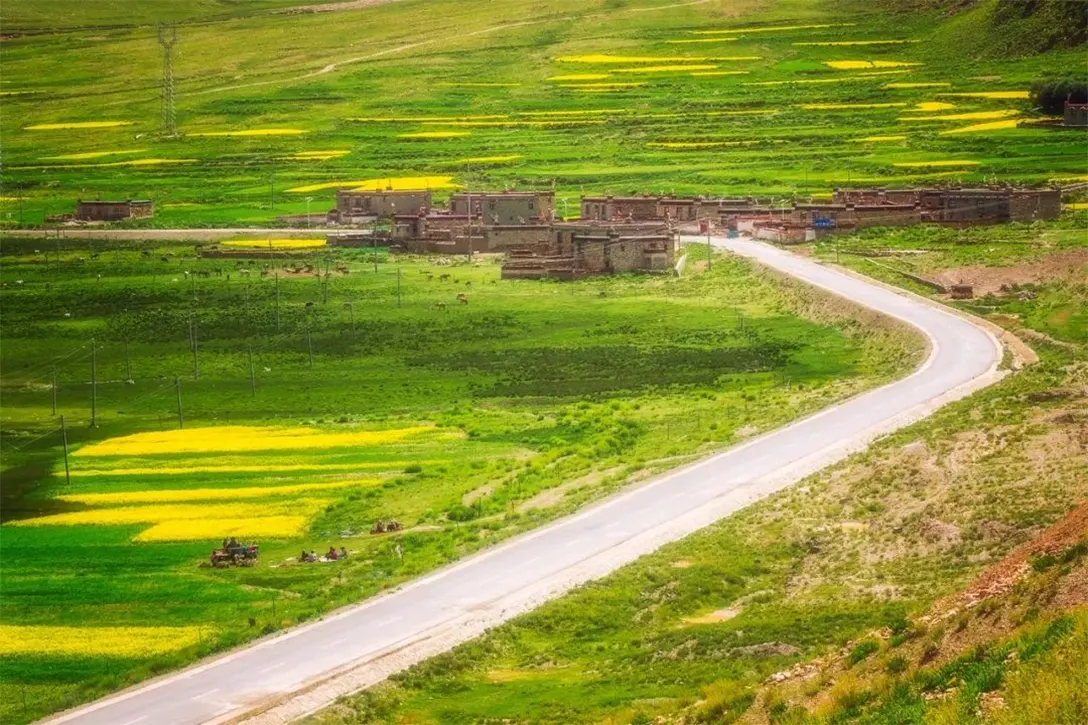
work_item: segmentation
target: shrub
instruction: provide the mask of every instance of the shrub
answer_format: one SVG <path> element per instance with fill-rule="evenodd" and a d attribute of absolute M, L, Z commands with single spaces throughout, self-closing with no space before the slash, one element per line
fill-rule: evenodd
<path fill-rule="evenodd" d="M 857 664 L 879 650 L 880 646 L 878 642 L 874 640 L 863 640 L 854 647 L 847 659 L 849 666 L 853 666 Z"/>
<path fill-rule="evenodd" d="M 1062 79 L 1036 82 L 1031 89 L 1031 99 L 1042 111 L 1052 114 L 1061 114 L 1064 109 L 1064 104 L 1067 99 L 1075 103 L 1088 103 L 1088 83 L 1081 79 L 1068 78 Z"/>
<path fill-rule="evenodd" d="M 907 667 L 907 660 L 901 656 L 894 656 L 886 663 L 886 671 L 890 674 L 899 674 L 905 671 Z"/>

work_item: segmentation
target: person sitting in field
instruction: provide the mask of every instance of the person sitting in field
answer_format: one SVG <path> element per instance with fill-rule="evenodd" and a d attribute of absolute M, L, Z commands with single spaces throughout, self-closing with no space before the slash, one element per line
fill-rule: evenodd
<path fill-rule="evenodd" d="M 326 559 L 333 561 L 337 560 L 340 557 L 334 546 L 330 546 L 330 548 L 326 554 Z"/>
<path fill-rule="evenodd" d="M 348 557 L 348 552 L 345 547 L 341 546 L 339 553 L 339 558 L 344 559 Z"/>

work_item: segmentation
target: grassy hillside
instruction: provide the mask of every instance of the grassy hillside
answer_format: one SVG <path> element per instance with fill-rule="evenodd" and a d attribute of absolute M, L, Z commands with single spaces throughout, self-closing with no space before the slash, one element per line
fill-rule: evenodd
<path fill-rule="evenodd" d="M 1050 684 L 1055 708 L 1074 685 L 1061 680 L 1083 645 L 1083 611 L 1071 609 L 1078 601 L 1055 597 L 1046 610 L 1027 595 L 1011 599 L 1014 625 L 991 635 L 995 648 L 952 662 L 969 648 L 940 641 L 956 622 L 914 625 L 938 598 L 953 594 L 1018 545 L 1032 539 L 1088 497 L 1088 479 L 1084 475 L 1088 334 L 1083 313 L 1088 307 L 1088 252 L 1084 245 L 1085 214 L 1081 212 L 1051 224 L 969 229 L 876 230 L 809 249 L 811 253 L 901 285 L 900 268 L 935 279 L 973 281 L 981 297 L 956 304 L 1019 334 L 1037 350 L 1041 362 L 874 444 L 869 450 L 598 581 L 321 713 L 312 723 L 468 723 L 510 720 L 535 723 L 880 723 L 965 722 L 979 692 L 993 690 L 995 660 L 1029 649 L 1040 656 L 1023 675 L 1008 675 L 1024 703 L 1019 722 L 1030 722 L 1031 713 L 1052 712 L 1056 722 L 1080 722 L 1074 715 L 1031 708 L 1031 679 Z M 779 672 L 791 672 L 789 696 L 764 691 L 763 681 Z M 880 664 L 865 665 L 873 679 L 855 682 L 851 667 L 880 651 Z M 844 675 L 815 676 L 817 662 L 843 663 Z M 926 642 L 938 648 L 941 657 L 916 664 Z M 955 705 L 930 702 L 932 695 L 951 687 Z M 901 671 L 879 676 L 897 655 L 906 663 Z M 1047 571 L 1065 571 L 1060 550 Z M 1083 565 L 1068 580 L 1083 590 Z M 955 677 L 973 683 L 956 696 Z M 1022 640 L 1003 640 L 1023 623 Z M 918 641 L 902 651 L 895 648 L 912 637 Z M 984 722 L 1009 721 L 988 712 Z M 879 642 L 865 637 L 871 631 L 883 632 Z M 981 691 L 972 677 L 992 683 Z"/>
<path fill-rule="evenodd" d="M 213 259 L 198 259 L 188 244 L 85 243 L 3 240 L 0 447 L 3 453 L 3 618 L 0 624 L 0 721 L 24 722 L 371 595 L 504 538 L 528 530 L 628 484 L 683 463 L 903 372 L 917 361 L 918 341 L 894 328 L 872 329 L 851 310 L 822 305 L 808 294 L 760 277 L 741 261 L 720 259 L 706 272 L 704 246 L 695 251 L 686 278 L 616 277 L 565 284 L 500 280 L 496 258 L 431 260 L 364 250 L 318 253 L 309 260 L 334 270 L 329 279 Z M 259 567 L 223 570 L 202 567 L 211 548 L 232 534 L 262 544 Z M 350 550 L 346 563 L 299 565 L 300 548 L 325 552 L 330 545 Z M 395 536 L 370 536 L 373 521 L 394 518 L 406 528 Z M 65 417 L 71 469 L 67 482 L 58 415 Z M 97 428 L 91 428 L 93 358 Z M 55 364 L 57 410 L 52 412 Z"/>
<path fill-rule="evenodd" d="M 181 21 L 174 65 L 180 139 L 159 138 L 161 56 L 147 3 L 6 2 L 0 12 L 6 26 L 45 30 L 55 17 L 68 32 L 28 34 L 5 41 L 0 56 L 6 112 L 0 122 L 5 158 L 0 220 L 9 225 L 41 223 L 45 215 L 69 211 L 77 197 L 152 197 L 158 205 L 157 225 L 267 224 L 280 214 L 329 207 L 335 186 L 402 178 L 449 177 L 413 184 L 534 187 L 557 186 L 561 200 L 573 201 L 580 192 L 759 193 L 808 196 L 845 183 L 909 183 L 993 179 L 1033 182 L 1085 177 L 1082 136 L 1016 127 L 1016 122 L 1036 115 L 1023 95 L 1034 80 L 1079 66 L 1083 55 L 1077 48 L 1015 58 L 973 47 L 988 6 L 950 17 L 940 10 L 891 13 L 884 4 L 806 0 L 718 0 L 681 4 L 660 0 L 547 0 L 527 10 L 519 3 L 468 3 L 457 0 L 409 0 L 323 13 L 273 13 L 280 2 L 236 4 L 186 0 L 169 4 Z M 91 128 L 31 129 L 83 122 L 126 124 Z M 273 131 L 282 135 L 214 136 L 198 135 Z M 1033 27 L 1015 37 L 1038 38 Z"/>

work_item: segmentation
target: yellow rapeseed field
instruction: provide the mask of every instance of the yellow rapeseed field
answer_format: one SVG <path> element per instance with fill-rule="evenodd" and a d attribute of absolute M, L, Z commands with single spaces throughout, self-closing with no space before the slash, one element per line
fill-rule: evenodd
<path fill-rule="evenodd" d="M 576 84 L 567 84 L 559 86 L 560 88 L 573 89 L 587 92 L 640 87 L 647 84 L 644 82 L 617 82 L 615 83 L 598 83 Z M 571 125 L 600 125 L 606 123 L 603 121 L 583 121 L 579 122 L 570 122 Z M 545 125 L 569 125 L 564 122 L 555 122 L 557 123 Z"/>
<path fill-rule="evenodd" d="M 948 82 L 917 82 L 913 83 L 909 82 L 891 82 L 893 83 L 888 83 L 883 86 L 884 89 L 909 89 L 920 88 L 943 87 L 950 87 L 952 84 Z"/>
<path fill-rule="evenodd" d="M 600 125 L 606 121 L 589 119 L 573 119 L 521 120 L 514 119 L 503 121 L 467 121 L 443 123 L 444 126 L 463 127 L 543 127 L 589 125 Z M 618 85 L 626 85 L 621 83 L 589 83 L 585 84 L 560 84 L 556 88 L 607 87 Z"/>
<path fill-rule="evenodd" d="M 602 80 L 610 77 L 608 73 L 587 73 L 585 74 L 569 74 L 552 76 L 545 79 L 547 81 L 579 81 Z"/>
<path fill-rule="evenodd" d="M 9 167 L 27 170 L 32 169 L 51 169 L 74 168 L 78 169 L 116 167 L 149 166 L 177 164 L 196 163 L 196 159 L 147 158 L 146 158 L 132 160 L 102 163 L 86 164 L 63 164 Z"/>
<path fill-rule="evenodd" d="M 866 40 L 862 41 L 832 41 L 810 42 L 796 42 L 791 44 L 795 46 L 860 46 L 883 45 L 889 45 L 913 43 L 920 42 L 916 40 Z"/>
<path fill-rule="evenodd" d="M 463 131 L 423 131 L 421 132 L 414 132 L 402 134 L 398 134 L 396 138 L 429 140 L 430 139 L 444 139 L 468 136 L 471 132 Z M 466 123 L 489 123 L 487 122 L 463 122 Z"/>
<path fill-rule="evenodd" d="M 84 160 L 97 158 L 114 155 L 121 155 L 145 152 L 147 149 L 143 148 L 139 149 L 103 151 L 76 153 L 52 156 L 42 157 L 42 160 Z"/>
<path fill-rule="evenodd" d="M 696 149 L 750 145 L 761 143 L 758 141 L 699 141 L 697 142 L 648 142 L 644 145 L 651 148 L 672 149 Z"/>
<path fill-rule="evenodd" d="M 227 503 L 139 505 L 74 511 L 16 520 L 7 525 L 23 527 L 51 526 L 154 524 L 171 521 L 217 519 L 246 519 L 269 516 L 311 515 L 331 502 L 321 499 L 307 499 L 302 501 L 247 503 Z"/>
<path fill-rule="evenodd" d="M 310 160 L 325 161 L 341 157 L 350 153 L 350 150 L 329 150 L 327 151 L 309 151 L 297 152 L 289 156 L 279 157 L 285 160 Z"/>
<path fill-rule="evenodd" d="M 630 109 L 620 108 L 611 108 L 607 109 L 560 110 L 538 111 L 522 111 L 517 115 L 529 116 L 533 117 L 538 116 L 564 116 L 587 115 L 612 114 L 630 112 Z"/>
<path fill-rule="evenodd" d="M 972 166 L 979 165 L 980 162 L 969 160 L 933 160 L 931 161 L 903 162 L 895 162 L 892 166 L 906 168 L 935 167 L 968 166 Z"/>
<path fill-rule="evenodd" d="M 803 104 L 801 107 L 806 110 L 836 110 L 859 109 L 877 109 L 886 108 L 903 107 L 907 105 L 906 103 L 858 103 L 856 104 L 846 103 L 840 104 Z"/>
<path fill-rule="evenodd" d="M 955 104 L 931 101 L 917 103 L 913 108 L 913 109 L 918 111 L 929 112 L 948 110 L 955 108 Z"/>
<path fill-rule="evenodd" d="M 368 446 L 399 442 L 419 434 L 437 431 L 433 426 L 420 426 L 383 430 L 350 430 L 334 432 L 312 427 L 258 426 L 219 426 L 213 427 L 139 433 L 109 439 L 80 448 L 73 455 L 77 457 L 98 456 L 131 456 L 163 454 L 281 450 L 309 450 L 322 448 Z"/>
<path fill-rule="evenodd" d="M 187 541 L 206 540 L 217 543 L 222 537 L 231 536 L 242 538 L 293 538 L 301 535 L 304 531 L 308 521 L 307 517 L 283 515 L 285 516 L 266 516 L 247 518 L 209 518 L 165 521 L 148 528 L 135 537 L 134 542 L 175 541 Z"/>
<path fill-rule="evenodd" d="M 296 239 L 252 239 L 247 238 L 243 239 L 228 240 L 219 242 L 221 246 L 236 248 L 295 249 L 316 248 L 326 246 L 326 240 L 318 238 Z"/>
<path fill-rule="evenodd" d="M 75 627 L 28 625 L 0 625 L 0 655 L 93 657 L 104 656 L 131 658 L 150 657 L 180 650 L 198 643 L 202 637 L 199 628 L 191 626 L 167 627 Z"/>
<path fill-rule="evenodd" d="M 1088 209 L 1088 202 L 1077 202 L 1075 203 L 1067 204 L 1066 207 L 1071 210 L 1083 210 Z"/>
<path fill-rule="evenodd" d="M 250 473 L 310 471 L 319 476 L 324 472 L 341 471 L 351 471 L 363 469 L 386 469 L 393 470 L 414 464 L 435 465 L 449 463 L 444 459 L 432 459 L 430 460 L 404 460 L 349 463 L 329 463 L 295 464 L 279 463 L 263 464 L 167 466 L 120 468 L 76 468 L 70 471 L 70 477 L 142 476 L 155 475 L 178 475 L 202 473 Z"/>
<path fill-rule="evenodd" d="M 841 60 L 837 61 L 825 61 L 823 64 L 838 70 L 855 70 L 885 68 L 910 67 L 920 65 L 919 63 L 896 61 L 868 60 Z"/>
<path fill-rule="evenodd" d="M 290 193 L 308 193 L 334 188 L 372 191 L 389 189 L 398 191 L 451 188 L 457 188 L 457 184 L 452 183 L 453 176 L 425 176 L 423 177 L 394 177 L 349 181 L 338 181 L 307 185 L 286 189 Z"/>
<path fill-rule="evenodd" d="M 727 34 L 731 33 L 746 34 L 789 31 L 813 29 L 824 29 L 836 27 L 851 27 L 856 25 L 856 23 L 827 23 L 825 24 L 815 24 L 772 26 L 762 26 L 709 30 L 692 31 L 693 34 L 701 35 L 718 34 Z"/>
<path fill-rule="evenodd" d="M 909 138 L 905 135 L 889 135 L 885 136 L 871 136 L 858 139 L 863 142 L 890 142 L 903 141 Z"/>
<path fill-rule="evenodd" d="M 268 129 L 258 129 L 227 131 L 187 133 L 187 135 L 197 137 L 243 137 L 266 136 L 277 136 L 300 135 L 309 132 L 301 129 L 285 128 L 270 128 Z"/>
<path fill-rule="evenodd" d="M 739 39 L 735 37 L 718 37 L 714 38 L 688 39 L 674 39 L 665 41 L 666 44 L 701 44 L 727 42 L 735 41 Z"/>
<path fill-rule="evenodd" d="M 1021 111 L 1008 109 L 1007 110 L 974 112 L 934 116 L 899 117 L 899 121 L 940 121 L 963 120 L 990 120 L 1004 118 L 1019 115 Z"/>
<path fill-rule="evenodd" d="M 30 130 L 34 131 L 43 130 L 60 130 L 91 129 L 112 128 L 132 125 L 134 122 L 124 121 L 92 121 L 88 122 L 54 123 L 38 124 L 24 127 L 24 130 Z"/>
<path fill-rule="evenodd" d="M 749 74 L 749 71 L 704 71 L 702 72 L 692 72 L 690 75 L 694 77 L 704 77 L 721 76 L 740 75 Z"/>
<path fill-rule="evenodd" d="M 409 116 L 387 117 L 349 117 L 345 120 L 356 122 L 374 122 L 379 123 L 383 122 L 400 123 L 435 122 L 461 121 L 472 120 L 490 120 L 507 118 L 506 114 L 490 114 L 488 115 L 448 116 Z"/>
<path fill-rule="evenodd" d="M 227 488 L 206 488 L 129 491 L 99 493 L 65 494 L 56 497 L 60 500 L 91 505 L 166 503 L 175 503 L 189 501 L 255 499 L 375 485 L 381 483 L 383 479 L 351 479 L 324 483 L 298 484 L 293 485 Z"/>
<path fill-rule="evenodd" d="M 616 69 L 615 73 L 635 74 L 648 73 L 683 72 L 715 70 L 717 66 L 713 64 L 696 64 L 694 65 L 674 65 L 646 66 Z"/>
<path fill-rule="evenodd" d="M 1002 91 L 945 93 L 939 94 L 946 96 L 992 99 L 1006 99 L 1010 100 L 1019 99 L 1026 99 L 1030 98 L 1030 92 L 1025 89 L 1020 91 Z"/>
<path fill-rule="evenodd" d="M 1020 121 L 1015 120 L 1003 120 L 971 125 L 963 127 L 941 131 L 939 135 L 949 135 L 990 131 L 1016 128 Z"/>

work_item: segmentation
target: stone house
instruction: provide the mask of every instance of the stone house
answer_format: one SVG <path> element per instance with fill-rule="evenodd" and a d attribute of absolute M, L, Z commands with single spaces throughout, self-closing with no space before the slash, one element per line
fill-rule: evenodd
<path fill-rule="evenodd" d="M 589 275 L 640 272 L 668 271 L 673 267 L 676 248 L 675 237 L 666 225 L 658 223 L 628 223 L 610 224 L 584 221 L 552 224 L 552 237 L 548 244 L 523 245 L 511 247 L 502 270 L 503 278 L 532 278 L 549 277 L 561 279 L 572 279 Z"/>
<path fill-rule="evenodd" d="M 149 200 L 129 200 L 105 201 L 97 200 L 89 201 L 79 200 L 73 218 L 79 221 L 100 221 L 104 222 L 125 220 L 137 218 L 145 218 L 153 216 L 153 203 Z"/>
<path fill-rule="evenodd" d="M 398 214 L 427 214 L 433 206 L 431 190 L 336 190 L 336 217 L 339 223 L 347 224 L 373 219 L 388 219 Z"/>
<path fill-rule="evenodd" d="M 449 210 L 452 215 L 469 215 L 471 203 L 471 215 L 486 225 L 534 224 L 554 219 L 555 193 L 552 189 L 544 191 L 503 191 L 461 192 L 450 195 Z"/>
<path fill-rule="evenodd" d="M 1067 127 L 1082 128 L 1088 128 L 1088 104 L 1084 104 L 1072 103 L 1067 100 L 1064 104 L 1062 125 Z"/>

